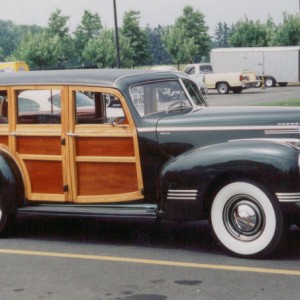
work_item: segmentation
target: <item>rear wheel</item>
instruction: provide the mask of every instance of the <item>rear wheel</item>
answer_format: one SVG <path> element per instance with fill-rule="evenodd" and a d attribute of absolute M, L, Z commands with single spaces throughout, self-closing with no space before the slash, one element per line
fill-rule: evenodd
<path fill-rule="evenodd" d="M 281 241 L 283 236 L 284 226 L 283 217 L 278 202 L 267 194 L 256 184 L 245 182 L 234 182 L 225 186 L 218 192 L 213 201 L 211 209 L 211 216 L 210 220 L 212 229 L 216 237 L 223 246 L 233 254 L 243 257 L 262 257 L 272 252 L 278 246 Z"/>
<path fill-rule="evenodd" d="M 2 236 L 7 233 L 10 228 L 11 230 L 12 224 L 13 226 L 14 217 L 13 215 L 8 213 L 7 210 L 3 204 L 3 202 L 0 198 L 0 236 Z"/>
<path fill-rule="evenodd" d="M 222 82 L 217 84 L 217 89 L 219 94 L 228 94 L 229 92 L 229 86 L 226 82 Z"/>
<path fill-rule="evenodd" d="M 265 86 L 268 87 L 274 87 L 276 83 L 275 79 L 271 77 L 266 77 L 265 80 Z"/>

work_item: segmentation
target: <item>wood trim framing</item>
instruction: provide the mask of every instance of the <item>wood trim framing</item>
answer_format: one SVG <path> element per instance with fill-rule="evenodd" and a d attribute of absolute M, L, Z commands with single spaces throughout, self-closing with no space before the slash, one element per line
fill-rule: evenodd
<path fill-rule="evenodd" d="M 0 124 L 0 142 L 5 141 L 7 145 L 0 144 L 0 149 L 8 153 L 20 168 L 25 188 L 25 196 L 28 201 L 91 203 L 113 203 L 143 200 L 143 184 L 138 143 L 137 132 L 135 125 L 126 102 L 121 93 L 117 89 L 82 85 L 78 86 L 58 85 L 45 85 L 41 86 L 35 85 L 9 87 L 3 86 L 0 90 L 7 91 L 7 96 L 9 100 L 8 111 L 9 124 Z M 77 91 L 82 91 L 112 94 L 119 98 L 127 121 L 121 125 L 109 124 L 75 124 L 75 106 L 72 95 Z M 17 107 L 17 92 L 28 90 L 61 90 L 61 124 L 18 124 Z M 132 192 L 129 187 L 125 189 L 119 188 L 120 192 L 102 195 L 84 194 L 78 195 L 78 166 L 85 175 L 95 167 L 88 163 L 98 164 L 95 169 L 100 170 L 102 163 L 105 168 L 111 164 L 111 169 L 118 165 L 118 170 L 123 170 L 132 175 Z M 55 183 L 62 181 L 61 192 L 59 187 L 53 187 L 52 189 L 42 188 L 42 184 L 32 181 L 37 180 L 39 171 L 46 179 L 46 171 L 37 168 L 51 163 L 57 175 L 61 167 L 61 173 Z M 96 139 L 95 145 L 100 142 L 105 143 L 115 139 L 116 151 L 109 151 L 113 148 L 108 147 L 100 151 L 82 151 L 80 156 L 76 152 L 76 143 L 79 138 Z M 52 145 L 42 142 L 48 138 L 53 138 L 56 144 Z M 122 153 L 122 138 L 126 139 L 127 150 Z M 27 147 L 26 142 L 34 144 Z M 87 187 L 81 189 L 87 192 Z M 118 178 L 123 174 L 118 173 Z M 81 147 L 85 147 L 83 141 Z M 108 172 L 113 174 L 113 170 Z"/>

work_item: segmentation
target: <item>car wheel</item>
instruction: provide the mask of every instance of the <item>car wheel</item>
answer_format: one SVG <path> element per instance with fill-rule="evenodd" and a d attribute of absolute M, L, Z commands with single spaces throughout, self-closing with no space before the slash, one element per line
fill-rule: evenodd
<path fill-rule="evenodd" d="M 218 83 L 217 88 L 219 94 L 228 94 L 229 92 L 229 85 L 227 83 L 223 82 L 222 83 Z"/>
<path fill-rule="evenodd" d="M 274 87 L 276 83 L 275 79 L 271 77 L 266 77 L 265 80 L 265 86 L 268 87 Z"/>
<path fill-rule="evenodd" d="M 283 217 L 277 200 L 270 197 L 256 184 L 244 182 L 233 182 L 223 187 L 216 195 L 212 203 L 210 221 L 213 232 L 218 241 L 228 250 L 235 255 L 243 257 L 262 257 L 272 252 L 280 243 L 283 236 L 284 226 Z"/>
<path fill-rule="evenodd" d="M 0 201 L 0 236 L 2 236 L 6 234 L 13 224 L 14 219 L 14 215 L 8 213 L 4 205 L 3 204 L 1 198 Z"/>

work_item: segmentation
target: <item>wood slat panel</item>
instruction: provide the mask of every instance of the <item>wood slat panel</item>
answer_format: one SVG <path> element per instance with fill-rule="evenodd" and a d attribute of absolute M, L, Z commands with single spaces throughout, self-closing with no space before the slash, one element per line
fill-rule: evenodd
<path fill-rule="evenodd" d="M 43 161 L 34 161 L 26 160 L 25 163 L 29 176 L 31 184 L 31 189 L 32 193 L 40 193 L 59 194 L 64 194 L 63 187 L 63 175 L 62 166 L 61 162 Z"/>
<path fill-rule="evenodd" d="M 0 136 L 0 144 L 8 145 L 8 136 Z"/>
<path fill-rule="evenodd" d="M 53 155 L 60 155 L 61 153 L 61 138 L 59 137 L 47 136 L 43 137 L 39 136 L 40 137 L 36 136 L 31 137 L 27 136 L 21 136 L 17 137 L 17 151 L 21 154 L 32 154 Z"/>
<path fill-rule="evenodd" d="M 77 163 L 78 191 L 78 196 L 83 195 L 87 196 L 92 195 L 108 195 L 128 193 L 138 191 L 136 168 L 135 164 L 127 163 Z"/>
<path fill-rule="evenodd" d="M 124 137 L 103 137 L 99 138 L 91 137 L 80 137 L 76 139 L 76 155 L 79 156 L 126 156 L 131 157 L 129 156 L 134 156 L 134 149 L 133 142 L 132 138 Z"/>

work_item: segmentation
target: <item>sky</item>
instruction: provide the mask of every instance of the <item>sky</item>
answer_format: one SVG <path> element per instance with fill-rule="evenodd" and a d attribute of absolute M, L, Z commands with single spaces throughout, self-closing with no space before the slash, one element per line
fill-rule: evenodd
<path fill-rule="evenodd" d="M 140 11 L 140 26 L 145 27 L 148 23 L 152 28 L 161 25 L 172 25 L 175 21 L 182 13 L 183 7 L 189 5 L 203 13 L 205 17 L 206 24 L 209 28 L 210 34 L 213 34 L 218 22 L 225 22 L 230 25 L 247 16 L 250 20 L 258 20 L 265 22 L 270 14 L 277 25 L 283 21 L 282 15 L 285 11 L 290 14 L 299 13 L 300 0 L 116 0 L 118 19 L 118 25 L 122 26 L 122 18 L 125 11 L 134 10 Z M 19 25 L 23 24 L 32 25 L 47 26 L 50 15 L 58 8 L 62 11 L 62 15 L 70 17 L 68 24 L 72 33 L 75 29 L 80 23 L 84 10 L 88 10 L 93 13 L 98 13 L 104 26 L 111 28 L 114 26 L 113 8 L 113 0 L 9 0 L 0 0 L 0 20 L 10 20 Z"/>

